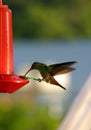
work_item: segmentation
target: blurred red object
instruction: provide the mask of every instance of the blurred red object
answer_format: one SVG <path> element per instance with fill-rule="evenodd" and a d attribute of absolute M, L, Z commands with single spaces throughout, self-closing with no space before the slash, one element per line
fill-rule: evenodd
<path fill-rule="evenodd" d="M 13 45 L 12 40 L 13 42 L 12 35 L 12 12 L 9 8 L 8 10 L 8 5 L 4 5 L 2 4 L 2 0 L 0 0 L 0 92 L 4 92 L 11 93 L 15 91 L 23 86 L 29 82 L 27 79 L 21 78 L 18 76 L 14 74 L 14 70 L 13 57 Z"/>

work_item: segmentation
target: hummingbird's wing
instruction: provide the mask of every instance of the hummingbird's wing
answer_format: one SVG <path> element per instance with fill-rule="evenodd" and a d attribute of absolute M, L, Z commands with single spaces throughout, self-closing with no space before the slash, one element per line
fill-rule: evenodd
<path fill-rule="evenodd" d="M 61 85 L 52 77 L 51 78 L 49 81 L 50 84 L 56 85 L 66 90 L 66 88 L 65 88 Z"/>
<path fill-rule="evenodd" d="M 72 71 L 76 69 L 70 66 L 73 65 L 75 62 L 76 64 L 76 61 L 72 61 L 70 62 L 66 62 L 57 64 L 49 65 L 48 68 L 49 73 L 53 76 L 55 75 L 64 74 Z"/>

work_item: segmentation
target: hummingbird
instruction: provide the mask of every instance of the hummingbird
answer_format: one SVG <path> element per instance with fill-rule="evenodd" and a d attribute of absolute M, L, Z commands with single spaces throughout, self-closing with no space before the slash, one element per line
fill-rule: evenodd
<path fill-rule="evenodd" d="M 55 80 L 54 76 L 67 73 L 72 71 L 76 69 L 72 67 L 71 66 L 75 63 L 77 62 L 75 61 L 69 61 L 71 62 L 66 62 L 62 63 L 54 64 L 47 66 L 46 64 L 38 62 L 34 62 L 31 67 L 24 75 L 25 77 L 30 71 L 35 69 L 39 71 L 42 77 L 43 78 L 39 80 L 41 81 L 44 81 L 51 84 L 56 85 L 66 90 L 66 88 L 64 87 Z"/>

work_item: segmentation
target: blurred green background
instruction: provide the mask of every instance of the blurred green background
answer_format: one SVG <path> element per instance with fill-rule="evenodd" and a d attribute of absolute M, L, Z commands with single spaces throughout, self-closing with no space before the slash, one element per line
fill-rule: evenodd
<path fill-rule="evenodd" d="M 65 39 L 84 38 L 90 38 L 91 36 L 91 25 L 90 27 L 91 21 L 91 1 L 89 0 L 18 0 L 3 0 L 4 5 L 5 4 L 8 4 L 11 9 L 12 9 L 13 13 L 13 24 L 14 38 L 18 38 L 39 39 L 59 39 L 57 38 Z"/>
<path fill-rule="evenodd" d="M 87 42 L 86 39 L 91 39 L 91 0 L 3 0 L 3 4 L 8 5 L 11 10 L 12 10 L 13 14 L 13 34 L 14 40 L 15 66 L 16 71 L 23 67 L 22 71 L 25 72 L 26 68 L 30 68 L 30 64 L 36 60 L 48 63 L 60 62 L 72 60 L 78 60 L 78 67 L 76 71 L 73 75 L 73 85 L 71 89 L 71 93 L 67 88 L 67 92 L 64 92 L 60 97 L 56 92 L 56 95 L 51 93 L 49 95 L 45 94 L 41 98 L 41 93 L 37 89 L 37 85 L 35 81 L 33 85 L 33 90 L 30 89 L 31 85 L 29 87 L 28 91 L 22 91 L 20 90 L 12 94 L 0 94 L 0 130 L 56 130 L 61 122 L 65 114 L 68 109 L 68 103 L 70 107 L 70 102 L 67 100 L 73 100 L 73 98 L 79 90 L 78 88 L 82 86 L 83 81 L 85 82 L 87 76 L 91 67 L 91 62 L 88 64 L 89 59 L 91 59 L 91 45 L 91 41 Z M 78 39 L 83 39 L 83 41 L 75 41 Z M 66 96 L 66 101 L 61 98 Z M 70 94 L 72 94 L 72 98 L 68 98 Z M 46 100 L 43 98 L 47 98 L 48 96 L 51 97 Z M 44 103 L 49 100 L 53 102 Z M 69 40 L 65 43 L 64 40 Z M 69 41 L 72 40 L 69 45 Z M 86 43 L 88 43 L 88 48 L 86 44 Z M 23 69 L 25 64 L 25 70 Z M 43 100 L 41 104 L 41 102 L 42 98 Z M 82 45 L 80 44 L 85 43 Z M 61 93 L 62 91 L 58 92 Z M 61 109 L 62 106 L 62 111 Z"/>
<path fill-rule="evenodd" d="M 34 98 L 36 97 L 35 92 L 34 93 L 28 92 L 17 92 L 10 95 L 8 94 L 0 94 L 0 130 L 32 130 L 51 130 L 51 129 L 55 130 L 60 122 L 62 117 L 59 118 L 53 117 L 50 115 L 48 106 L 47 105 L 45 106 L 37 104 Z"/>

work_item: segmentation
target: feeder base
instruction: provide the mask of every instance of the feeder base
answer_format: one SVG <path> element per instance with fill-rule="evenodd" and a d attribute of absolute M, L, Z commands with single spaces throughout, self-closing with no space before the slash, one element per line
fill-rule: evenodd
<path fill-rule="evenodd" d="M 0 74 L 0 93 L 12 93 L 16 91 L 17 90 L 22 87 L 29 82 L 28 80 L 20 77 L 16 75 L 11 74 L 13 75 L 4 74 Z"/>

